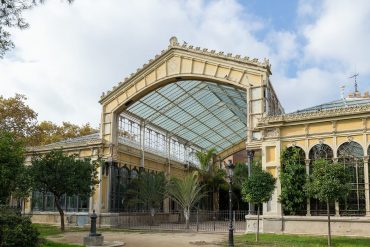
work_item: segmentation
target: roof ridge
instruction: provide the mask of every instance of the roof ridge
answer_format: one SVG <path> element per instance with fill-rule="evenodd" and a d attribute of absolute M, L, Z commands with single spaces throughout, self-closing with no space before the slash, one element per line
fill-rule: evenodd
<path fill-rule="evenodd" d="M 206 55 L 234 60 L 234 61 L 246 63 L 263 67 L 267 68 L 270 72 L 271 66 L 269 59 L 265 58 L 261 61 L 257 58 L 252 59 L 247 56 L 242 57 L 242 56 L 238 54 L 234 55 L 231 53 L 224 54 L 226 53 L 223 51 L 216 52 L 214 49 L 209 51 L 207 48 L 195 47 L 195 49 L 193 45 L 189 45 L 184 40 L 182 45 L 179 44 L 177 37 L 174 36 L 169 39 L 170 43 L 166 49 L 162 50 L 160 54 L 156 54 L 154 57 L 137 69 L 135 73 L 131 73 L 129 76 L 125 77 L 123 81 L 118 82 L 118 84 L 114 85 L 111 90 L 103 91 L 100 97 L 100 101 L 107 97 L 112 93 L 118 88 L 123 85 L 136 75 L 153 63 L 168 51 L 174 48 Z"/>

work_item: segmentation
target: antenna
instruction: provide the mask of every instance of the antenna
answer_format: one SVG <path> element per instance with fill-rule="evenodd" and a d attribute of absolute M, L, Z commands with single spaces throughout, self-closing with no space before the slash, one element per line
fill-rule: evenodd
<path fill-rule="evenodd" d="M 343 102 L 346 108 L 348 106 L 347 103 L 346 98 L 345 100 L 344 91 L 345 87 L 343 84 L 341 87 L 340 85 L 341 93 L 341 97 Z"/>
<path fill-rule="evenodd" d="M 355 85 L 354 83 L 355 89 L 355 93 L 359 92 L 358 91 L 357 77 L 359 76 L 359 73 L 355 73 L 355 74 L 348 78 L 354 78 L 355 80 Z"/>

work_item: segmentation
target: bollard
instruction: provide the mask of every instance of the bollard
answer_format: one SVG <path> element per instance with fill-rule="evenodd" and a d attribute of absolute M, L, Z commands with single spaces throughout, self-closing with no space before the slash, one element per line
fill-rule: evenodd
<path fill-rule="evenodd" d="M 95 210 L 93 210 L 93 213 L 90 218 L 91 218 L 91 223 L 90 232 L 89 236 L 100 236 L 101 234 L 96 233 L 96 222 L 97 216 L 95 212 Z"/>

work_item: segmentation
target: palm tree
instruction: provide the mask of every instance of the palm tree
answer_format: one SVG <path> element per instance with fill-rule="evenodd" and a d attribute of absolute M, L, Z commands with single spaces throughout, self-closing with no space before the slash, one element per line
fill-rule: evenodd
<path fill-rule="evenodd" d="M 191 173 L 193 174 L 189 174 L 182 180 L 176 178 L 172 178 L 169 182 L 167 187 L 167 191 L 173 200 L 177 202 L 179 206 L 183 209 L 184 216 L 186 221 L 186 229 L 189 229 L 189 225 L 190 211 L 195 205 L 197 203 L 205 196 L 203 191 L 203 187 L 200 183 L 196 172 Z"/>
<path fill-rule="evenodd" d="M 216 152 L 216 148 L 212 148 L 206 151 L 197 151 L 196 156 L 198 160 L 200 165 L 200 169 L 199 171 L 202 178 L 208 188 L 208 190 L 212 192 L 212 209 L 215 211 L 218 207 L 219 202 L 218 201 L 218 194 L 220 186 L 225 182 L 225 171 L 217 167 L 213 161 L 213 157 L 215 156 Z"/>
<path fill-rule="evenodd" d="M 157 174 L 146 172 L 142 172 L 137 180 L 135 180 L 136 183 L 134 187 L 127 192 L 133 198 L 128 202 L 132 205 L 139 204 L 150 210 L 151 216 L 154 216 L 155 210 L 159 208 L 164 199 L 166 181 L 165 176 L 163 172 Z"/>

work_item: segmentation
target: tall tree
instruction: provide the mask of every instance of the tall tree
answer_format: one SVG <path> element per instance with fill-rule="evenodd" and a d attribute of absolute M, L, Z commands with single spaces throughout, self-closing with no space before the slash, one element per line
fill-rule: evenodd
<path fill-rule="evenodd" d="M 67 122 L 63 122 L 62 125 L 58 125 L 49 121 L 42 121 L 36 126 L 34 135 L 30 137 L 29 143 L 34 146 L 39 145 L 44 145 L 60 141 L 65 139 L 78 137 L 98 132 L 98 130 L 91 127 L 89 123 L 85 124 L 81 126 Z"/>
<path fill-rule="evenodd" d="M 254 166 L 252 174 L 248 178 L 243 185 L 242 190 L 243 199 L 247 201 L 258 205 L 257 210 L 257 223 L 256 240 L 258 243 L 259 237 L 259 227 L 260 205 L 263 203 L 269 201 L 272 195 L 275 188 L 276 180 L 271 174 L 263 170 L 262 170 L 260 166 Z"/>
<path fill-rule="evenodd" d="M 189 222 L 191 209 L 202 199 L 205 195 L 199 182 L 198 176 L 196 172 L 192 173 L 193 174 L 188 174 L 185 178 L 181 179 L 175 178 L 171 178 L 167 187 L 167 192 L 175 202 L 176 201 L 183 210 L 184 215 L 186 222 L 186 229 L 189 229 Z"/>
<path fill-rule="evenodd" d="M 28 28 L 30 26 L 23 17 L 22 15 L 25 10 L 30 9 L 40 3 L 42 3 L 46 0 L 0 0 L 0 58 L 3 58 L 6 52 L 13 48 L 14 48 L 14 44 L 11 39 L 10 34 L 7 29 L 16 27 L 22 29 Z M 73 0 L 67 0 L 70 4 Z"/>
<path fill-rule="evenodd" d="M 89 159 L 77 159 L 77 157 L 73 155 L 69 156 L 65 155 L 61 150 L 52 151 L 42 156 L 32 158 L 32 165 L 30 169 L 30 173 L 33 179 L 33 189 L 44 193 L 51 192 L 54 196 L 54 202 L 60 214 L 61 220 L 61 228 L 64 232 L 64 212 L 59 201 L 63 195 L 74 196 L 74 195 L 85 196 L 90 196 L 94 191 L 96 186 L 99 182 L 97 176 L 98 172 L 99 160 L 93 162 Z"/>
<path fill-rule="evenodd" d="M 14 97 L 5 98 L 2 96 L 0 96 L 0 129 L 13 133 L 14 137 L 20 140 L 24 140 L 28 138 L 34 134 L 36 129 L 37 121 L 37 113 L 24 102 L 27 100 L 26 96 L 17 93 Z"/>
<path fill-rule="evenodd" d="M 312 172 L 304 188 L 308 196 L 318 199 L 318 200 L 327 204 L 328 231 L 328 246 L 331 246 L 331 233 L 330 210 L 330 202 L 335 202 L 342 198 L 346 198 L 349 193 L 351 188 L 350 181 L 350 177 L 349 173 L 344 165 L 336 163 L 330 164 L 327 160 L 323 159 L 319 159 L 314 161 Z"/>
<path fill-rule="evenodd" d="M 11 132 L 0 131 L 0 204 L 5 204 L 9 202 L 10 196 L 12 193 L 17 192 L 19 195 L 23 192 L 27 193 L 28 189 L 26 186 L 27 183 L 22 182 L 22 177 L 26 174 L 25 170 L 24 159 L 24 150 L 22 142 L 17 139 L 14 134 L 10 133 Z"/>
<path fill-rule="evenodd" d="M 218 199 L 219 191 L 220 186 L 225 183 L 225 174 L 224 170 L 219 168 L 213 159 L 214 155 L 215 157 L 216 149 L 212 148 L 206 151 L 197 151 L 196 156 L 199 161 L 200 167 L 199 171 L 203 181 L 206 185 L 207 189 L 212 193 L 212 208 L 214 211 L 218 209 L 219 203 Z"/>
<path fill-rule="evenodd" d="M 305 183 L 306 179 L 306 173 L 304 160 L 305 158 L 303 150 L 297 147 L 292 147 L 287 149 L 283 150 L 281 157 L 282 168 L 280 173 L 281 191 L 279 198 L 280 204 L 281 202 L 283 208 L 284 214 L 291 215 L 296 215 L 302 213 L 306 213 L 306 203 L 307 199 L 303 187 Z"/>

